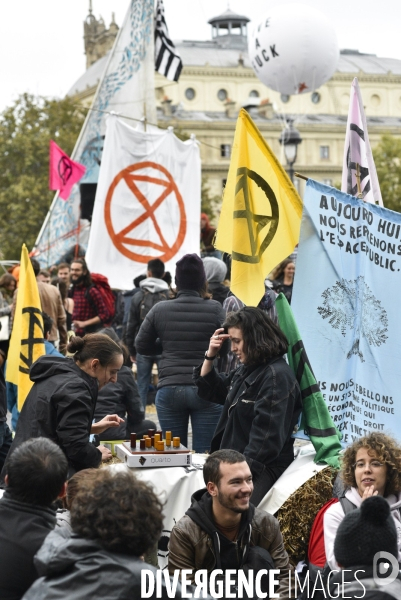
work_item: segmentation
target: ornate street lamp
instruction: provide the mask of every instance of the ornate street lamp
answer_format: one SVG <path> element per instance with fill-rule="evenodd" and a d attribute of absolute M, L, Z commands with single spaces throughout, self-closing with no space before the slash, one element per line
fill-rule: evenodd
<path fill-rule="evenodd" d="M 280 144 L 284 145 L 284 151 L 288 167 L 288 171 L 291 181 L 294 182 L 294 172 L 293 165 L 295 164 L 297 157 L 297 147 L 302 141 L 301 135 L 297 129 L 293 127 L 293 119 L 288 119 L 286 128 L 281 132 L 280 139 Z"/>

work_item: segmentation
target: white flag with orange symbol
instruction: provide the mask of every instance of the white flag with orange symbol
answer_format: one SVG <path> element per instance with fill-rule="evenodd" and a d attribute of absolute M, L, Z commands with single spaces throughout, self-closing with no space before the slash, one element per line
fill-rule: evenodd
<path fill-rule="evenodd" d="M 171 130 L 154 130 L 147 132 L 139 131 L 125 124 L 114 115 L 108 119 L 102 160 L 93 214 L 91 231 L 86 258 L 91 271 L 99 272 L 108 277 L 111 287 L 119 289 L 131 289 L 135 277 L 146 272 L 146 266 L 149 260 L 159 258 L 166 264 L 165 268 L 173 274 L 176 262 L 186 253 L 199 253 L 201 184 L 201 167 L 198 143 L 193 139 L 184 142 L 178 139 Z"/>

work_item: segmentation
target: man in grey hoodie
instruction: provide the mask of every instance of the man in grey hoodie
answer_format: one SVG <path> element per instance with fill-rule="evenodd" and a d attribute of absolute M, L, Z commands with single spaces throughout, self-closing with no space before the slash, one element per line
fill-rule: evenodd
<path fill-rule="evenodd" d="M 165 272 L 163 260 L 157 259 L 153 259 L 148 262 L 147 269 L 147 277 L 140 282 L 140 292 L 134 295 L 131 302 L 130 313 L 126 333 L 126 339 L 131 358 L 131 360 L 137 364 L 137 383 L 140 396 L 146 412 L 147 399 L 153 364 L 158 364 L 161 356 L 146 356 L 136 352 L 135 345 L 135 339 L 139 331 L 141 325 L 151 308 L 160 301 L 167 300 L 170 296 L 168 284 L 162 278 Z"/>
<path fill-rule="evenodd" d="M 218 301 L 222 305 L 229 292 L 229 288 L 225 285 L 223 283 L 226 277 L 227 271 L 227 265 L 221 260 L 214 257 L 205 257 L 203 260 L 206 277 L 208 284 L 208 290 L 212 295 L 213 299 Z"/>

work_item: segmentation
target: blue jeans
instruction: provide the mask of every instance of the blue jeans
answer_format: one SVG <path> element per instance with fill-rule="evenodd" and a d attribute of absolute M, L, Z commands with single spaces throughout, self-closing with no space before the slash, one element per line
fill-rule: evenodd
<path fill-rule="evenodd" d="M 222 411 L 222 406 L 208 401 L 202 400 L 197 394 L 197 387 L 188 385 L 186 386 L 166 386 L 159 389 L 156 396 L 156 407 L 159 420 L 163 432 L 168 431 L 172 432 L 173 437 L 179 436 L 183 445 L 188 447 L 188 429 L 189 417 L 191 417 L 193 440 L 192 449 L 199 453 L 203 453 L 210 450 L 211 441 Z"/>
<path fill-rule="evenodd" d="M 159 364 L 160 356 L 147 356 L 136 353 L 137 375 L 137 383 L 139 394 L 143 404 L 146 413 L 147 399 L 148 393 L 151 380 L 152 368 L 154 363 Z"/>
<path fill-rule="evenodd" d="M 0 471 L 2 470 L 5 461 L 9 450 L 13 440 L 11 432 L 6 422 L 0 422 Z"/>

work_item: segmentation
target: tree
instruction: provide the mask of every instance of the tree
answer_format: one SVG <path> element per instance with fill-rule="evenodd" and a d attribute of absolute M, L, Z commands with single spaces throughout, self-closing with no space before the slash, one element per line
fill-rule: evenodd
<path fill-rule="evenodd" d="M 0 117 L 0 213 L 2 217 L 0 223 L 0 249 L 6 259 L 19 259 L 22 243 L 26 243 L 27 247 L 31 249 L 42 225 L 55 193 L 48 190 L 49 166 L 49 139 L 54 139 L 68 155 L 72 152 L 84 120 L 84 113 L 72 100 L 67 98 L 60 100 L 38 97 L 28 94 L 22 94 L 12 106 L 4 110 Z"/>
<path fill-rule="evenodd" d="M 323 319 L 329 319 L 329 324 L 335 329 L 340 329 L 342 335 L 346 336 L 347 328 L 353 331 L 353 341 L 352 346 L 347 355 L 348 360 L 354 353 L 365 363 L 363 354 L 360 348 L 360 342 L 362 335 L 369 345 L 376 346 L 386 343 L 388 328 L 388 319 L 387 314 L 381 303 L 374 295 L 366 283 L 363 276 L 359 276 L 354 280 L 348 280 L 342 279 L 322 293 L 323 303 L 317 310 Z"/>
<path fill-rule="evenodd" d="M 206 213 L 212 221 L 214 220 L 217 210 L 220 207 L 222 199 L 219 195 L 212 196 L 211 194 L 209 185 L 206 176 L 202 174 L 201 185 L 201 212 Z"/>
<path fill-rule="evenodd" d="M 401 140 L 389 134 L 382 136 L 380 143 L 373 149 L 373 155 L 376 167 L 384 205 L 387 208 L 401 213 Z"/>

